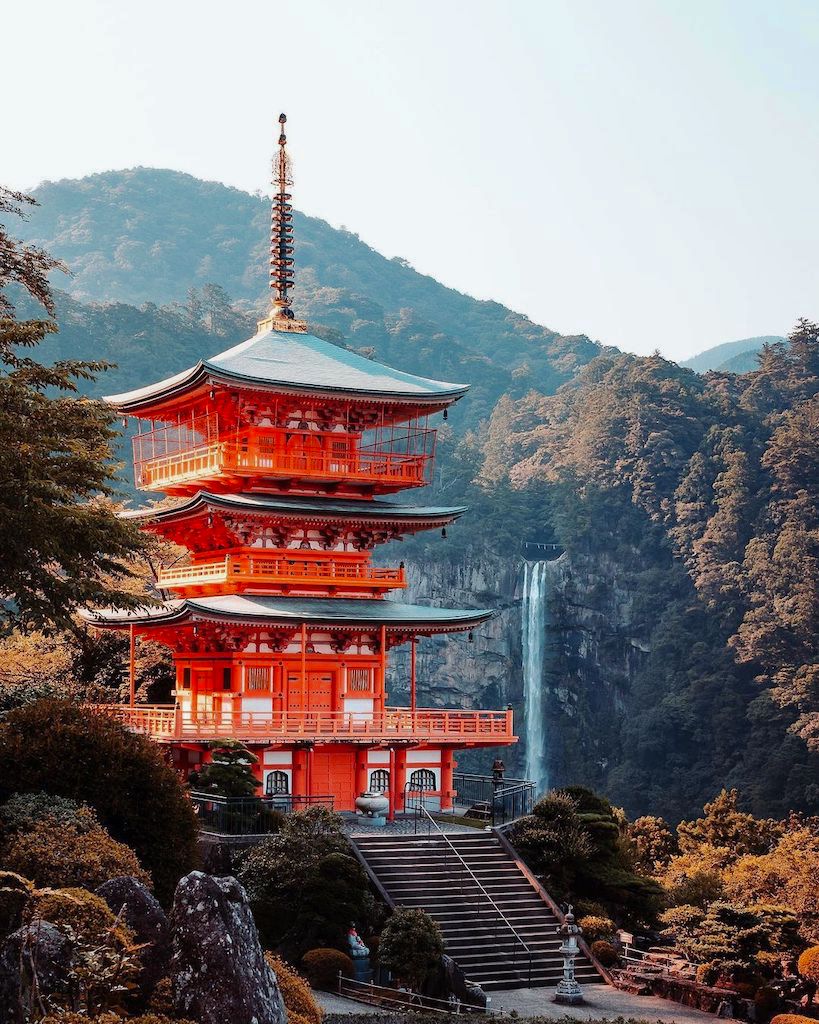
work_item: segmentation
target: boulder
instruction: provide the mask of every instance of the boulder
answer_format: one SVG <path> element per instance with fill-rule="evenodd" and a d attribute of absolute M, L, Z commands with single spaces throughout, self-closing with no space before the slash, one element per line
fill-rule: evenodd
<path fill-rule="evenodd" d="M 429 974 L 422 989 L 422 994 L 434 999 L 447 1000 L 453 996 L 463 1004 L 478 1007 L 485 1008 L 487 1004 L 487 996 L 479 986 L 467 980 L 463 971 L 451 957 L 445 954 L 440 957 L 440 962 L 436 969 Z"/>
<path fill-rule="evenodd" d="M 140 953 L 142 968 L 139 986 L 145 997 L 149 997 L 157 982 L 168 974 L 171 956 L 170 925 L 167 916 L 156 898 L 142 882 L 132 876 L 121 876 L 106 882 L 95 891 L 104 900 L 115 915 L 121 915 L 121 920 L 134 932 L 137 942 L 145 947 Z"/>
<path fill-rule="evenodd" d="M 7 937 L 0 952 L 0 1020 L 7 1024 L 22 1024 L 29 1019 L 28 1011 L 38 1005 L 35 994 L 34 976 L 36 971 L 36 986 L 41 1002 L 47 1006 L 52 993 L 66 991 L 71 966 L 72 944 L 66 935 L 56 927 L 48 922 L 35 919 Z"/>
<path fill-rule="evenodd" d="M 181 879 L 176 891 L 171 918 L 172 944 L 171 976 L 173 984 L 175 1010 L 178 1016 L 193 1019 L 203 1024 L 286 1024 L 287 1017 L 275 974 L 265 961 L 257 930 L 244 889 L 234 877 L 215 877 L 196 871 Z"/>

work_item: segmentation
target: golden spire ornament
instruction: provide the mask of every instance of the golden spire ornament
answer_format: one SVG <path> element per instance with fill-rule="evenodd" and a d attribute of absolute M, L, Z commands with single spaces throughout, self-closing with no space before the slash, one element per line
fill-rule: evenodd
<path fill-rule="evenodd" d="M 280 134 L 278 140 L 278 151 L 273 160 L 273 179 L 274 193 L 272 198 L 269 283 L 272 295 L 270 316 L 259 323 L 259 329 L 270 329 L 303 333 L 307 331 L 306 322 L 295 319 L 291 306 L 292 302 L 288 292 L 294 287 L 294 248 L 292 198 L 288 189 L 293 183 L 291 162 L 287 150 L 287 137 L 285 133 L 286 116 L 283 112 L 279 117 Z"/>

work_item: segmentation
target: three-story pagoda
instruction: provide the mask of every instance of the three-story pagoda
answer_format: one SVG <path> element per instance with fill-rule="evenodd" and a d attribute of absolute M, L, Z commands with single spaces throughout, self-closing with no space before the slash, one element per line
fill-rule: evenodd
<path fill-rule="evenodd" d="M 374 546 L 420 530 L 445 527 L 466 509 L 397 504 L 381 497 L 430 483 L 436 434 L 428 419 L 456 402 L 468 388 L 398 371 L 317 338 L 292 314 L 293 246 L 290 176 L 283 115 L 274 175 L 271 258 L 272 310 L 251 339 L 158 383 L 107 399 L 124 416 L 137 418 L 139 431 L 133 439 L 136 484 L 143 490 L 179 497 L 176 504 L 127 513 L 146 529 L 189 549 L 188 561 L 159 571 L 157 584 L 176 598 L 139 611 L 96 611 L 91 618 L 97 627 L 126 629 L 172 648 L 176 667 L 175 704 L 166 706 L 127 705 L 109 709 L 128 725 L 171 747 L 177 768 L 186 775 L 206 762 L 215 739 L 239 739 L 257 755 L 261 792 L 289 797 L 294 805 L 333 796 L 335 810 L 353 810 L 356 795 L 369 788 L 389 795 L 391 813 L 402 810 L 405 791 L 422 790 L 452 808 L 454 755 L 457 748 L 514 743 L 511 711 L 440 710 L 416 707 L 415 646 L 418 637 L 473 629 L 488 617 L 487 612 L 409 605 L 385 596 L 406 586 L 404 568 L 380 568 L 370 563 Z M 387 653 L 398 644 L 411 644 L 410 707 L 389 707 L 386 693 Z"/>

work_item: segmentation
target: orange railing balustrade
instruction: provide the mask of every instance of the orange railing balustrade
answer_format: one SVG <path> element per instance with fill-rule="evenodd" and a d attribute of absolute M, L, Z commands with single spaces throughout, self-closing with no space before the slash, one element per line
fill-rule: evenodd
<path fill-rule="evenodd" d="M 304 589 L 341 587 L 345 589 L 383 590 L 407 587 L 406 575 L 403 569 L 377 567 L 367 564 L 366 559 L 328 558 L 326 553 L 312 557 L 306 552 L 299 551 L 271 553 L 262 551 L 256 552 L 229 553 L 217 560 L 197 561 L 192 564 L 161 569 L 157 574 L 157 582 L 161 588 L 177 589 L 217 586 L 228 583 L 240 584 L 243 589 L 278 587 Z"/>
<path fill-rule="evenodd" d="M 512 711 L 469 711 L 428 709 L 390 708 L 374 713 L 341 711 L 291 712 L 247 712 L 224 709 L 220 711 L 191 711 L 169 706 L 93 705 L 94 709 L 117 719 L 131 730 L 147 734 L 158 740 L 184 739 L 203 740 L 228 737 L 245 740 L 283 740 L 350 741 L 410 739 L 436 741 L 510 742 L 514 740 Z"/>
<path fill-rule="evenodd" d="M 145 490 L 166 490 L 224 477 L 252 477 L 339 481 L 361 485 L 380 485 L 386 489 L 422 486 L 429 482 L 436 430 L 418 427 L 408 428 L 400 437 L 391 432 L 368 443 L 361 443 L 367 435 L 278 428 L 256 428 L 236 433 L 221 432 L 210 427 L 193 430 L 186 426 L 159 428 L 133 437 L 135 477 L 138 486 Z"/>

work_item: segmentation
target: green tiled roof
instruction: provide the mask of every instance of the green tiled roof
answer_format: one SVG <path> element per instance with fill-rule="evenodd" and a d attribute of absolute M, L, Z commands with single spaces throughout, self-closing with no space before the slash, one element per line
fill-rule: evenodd
<path fill-rule="evenodd" d="M 448 507 L 403 505 L 379 500 L 340 500 L 329 498 L 296 497 L 258 494 L 217 494 L 202 491 L 177 506 L 158 509 L 150 507 L 126 511 L 122 517 L 143 520 L 172 519 L 189 514 L 201 508 L 215 508 L 250 513 L 261 513 L 341 519 L 350 518 L 391 521 L 399 520 L 455 520 L 467 510 L 465 506 Z"/>
<path fill-rule="evenodd" d="M 413 375 L 368 359 L 310 334 L 266 329 L 261 331 L 249 340 L 162 381 L 123 394 L 108 396 L 106 400 L 125 412 L 182 393 L 207 382 L 255 385 L 263 389 L 332 393 L 445 404 L 458 398 L 468 389 L 468 385 L 444 382 Z"/>
<path fill-rule="evenodd" d="M 193 618 L 228 620 L 237 622 L 302 623 L 313 625 L 385 625 L 389 628 L 411 627 L 421 631 L 445 631 L 471 628 L 488 619 L 492 613 L 483 610 L 449 609 L 407 604 L 386 600 L 309 598 L 239 595 L 219 595 L 208 597 L 170 601 L 158 606 L 133 611 L 119 610 L 97 610 L 85 613 L 86 621 L 100 625 L 116 626 L 174 623 Z"/>

